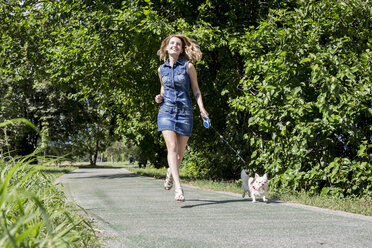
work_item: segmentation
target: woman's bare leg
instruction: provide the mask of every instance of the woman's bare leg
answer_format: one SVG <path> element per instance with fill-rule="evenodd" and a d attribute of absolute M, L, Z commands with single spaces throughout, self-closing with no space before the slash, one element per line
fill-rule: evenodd
<path fill-rule="evenodd" d="M 187 142 L 189 137 L 178 134 L 176 132 L 167 130 L 162 132 L 167 146 L 168 153 L 167 157 L 172 176 L 174 181 L 175 189 L 180 189 L 181 187 L 180 179 L 179 174 L 179 168 L 180 164 L 182 161 L 184 154 Z"/>
<path fill-rule="evenodd" d="M 186 148 L 186 147 L 189 137 L 187 136 L 182 135 L 177 133 L 177 144 L 178 144 L 177 148 L 177 152 L 178 158 L 177 156 L 178 162 L 178 170 L 183 159 Z"/>

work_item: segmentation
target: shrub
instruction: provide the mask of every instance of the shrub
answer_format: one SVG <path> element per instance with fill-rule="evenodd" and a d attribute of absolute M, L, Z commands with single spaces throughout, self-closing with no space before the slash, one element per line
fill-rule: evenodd
<path fill-rule="evenodd" d="M 371 156 L 370 152 L 372 113 L 371 105 L 372 99 L 370 77 L 372 71 L 370 62 L 372 57 L 370 32 L 372 24 L 369 2 L 354 0 L 339 1 L 334 0 L 324 1 L 298 1 L 298 7 L 292 10 L 286 9 L 271 10 L 269 16 L 256 27 L 249 29 L 244 36 L 230 43 L 232 49 L 244 56 L 245 66 L 245 74 L 239 85 L 243 93 L 230 101 L 230 105 L 239 113 L 248 113 L 249 117 L 245 134 L 246 143 L 250 144 L 251 152 L 251 167 L 255 168 L 263 166 L 273 178 L 272 183 L 273 188 L 305 189 L 315 193 L 338 195 L 361 195 L 369 192 L 372 183 L 371 170 Z M 360 145 L 366 147 L 362 153 Z"/>

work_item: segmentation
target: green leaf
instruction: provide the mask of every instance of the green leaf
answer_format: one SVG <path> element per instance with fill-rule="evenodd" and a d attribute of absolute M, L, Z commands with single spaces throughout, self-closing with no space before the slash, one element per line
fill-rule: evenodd
<path fill-rule="evenodd" d="M 305 58 L 301 60 L 300 63 L 301 64 L 308 62 L 312 61 L 311 60 L 310 58 Z"/>

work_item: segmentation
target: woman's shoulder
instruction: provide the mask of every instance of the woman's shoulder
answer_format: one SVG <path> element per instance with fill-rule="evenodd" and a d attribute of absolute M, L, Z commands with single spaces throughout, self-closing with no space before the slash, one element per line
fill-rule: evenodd
<path fill-rule="evenodd" d="M 187 66 L 188 69 L 195 69 L 195 67 L 191 61 L 188 61 Z"/>
<path fill-rule="evenodd" d="M 161 74 L 165 73 L 167 71 L 166 64 L 167 63 L 165 63 L 161 64 L 158 68 L 158 73 Z"/>
<path fill-rule="evenodd" d="M 194 65 L 191 61 L 187 61 L 187 66 L 190 67 L 194 67 Z"/>
<path fill-rule="evenodd" d="M 164 68 L 165 63 L 161 64 L 158 68 L 158 72 L 160 73 Z"/>
<path fill-rule="evenodd" d="M 167 59 L 164 63 L 159 66 L 158 70 L 161 69 L 162 69 L 166 66 L 169 66 L 169 62 Z"/>

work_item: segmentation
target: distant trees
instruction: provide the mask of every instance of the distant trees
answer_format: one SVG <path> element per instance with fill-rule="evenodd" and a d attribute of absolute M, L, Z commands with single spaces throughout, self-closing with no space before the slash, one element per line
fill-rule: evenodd
<path fill-rule="evenodd" d="M 78 93 L 79 88 L 74 87 L 72 80 L 63 85 L 56 81 L 53 73 L 53 63 L 58 64 L 62 62 L 59 56 L 63 57 L 63 50 L 56 51 L 58 41 L 55 37 L 57 33 L 66 34 L 58 38 L 65 39 L 69 42 L 68 37 L 77 30 L 73 28 L 79 26 L 79 19 L 71 18 L 71 14 L 78 18 L 79 13 L 75 12 L 81 5 L 69 5 L 63 2 L 31 1 L 9 1 L 0 3 L 0 25 L 2 36 L 0 81 L 0 98 L 0 121 L 9 120 L 15 118 L 25 118 L 31 121 L 43 133 L 43 140 L 40 135 L 27 125 L 21 124 L 6 127 L 0 135 L 0 150 L 15 155 L 26 155 L 32 153 L 39 146 L 43 146 L 47 155 L 62 155 L 69 154 L 69 157 L 80 156 L 86 152 L 85 158 L 94 156 L 100 151 L 105 150 L 107 145 L 115 139 L 113 128 L 114 123 L 111 112 L 100 110 L 97 100 L 89 96 L 83 98 Z M 59 68 L 59 74 L 73 74 L 74 68 L 67 62 L 64 68 Z M 57 56 L 51 57 L 54 52 Z M 66 77 L 60 80 L 66 81 Z M 93 158 L 92 163 L 96 163 Z"/>

